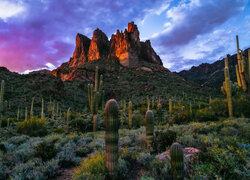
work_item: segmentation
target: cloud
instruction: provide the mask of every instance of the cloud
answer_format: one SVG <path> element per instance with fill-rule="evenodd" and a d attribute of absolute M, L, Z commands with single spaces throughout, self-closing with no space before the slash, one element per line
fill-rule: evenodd
<path fill-rule="evenodd" d="M 23 3 L 17 2 L 16 3 L 12 2 L 3 0 L 1 1 L 0 2 L 0 19 L 1 19 L 5 22 L 7 22 L 8 18 L 14 17 L 18 15 L 19 15 L 25 11 L 25 9 L 23 5 L 21 4 Z"/>
<path fill-rule="evenodd" d="M 164 65 L 173 62 L 170 69 L 178 71 L 185 69 L 193 65 L 197 65 L 203 62 L 211 62 L 217 60 L 217 58 L 221 57 L 233 49 L 232 42 L 234 43 L 235 33 L 237 34 L 238 27 L 237 29 L 233 23 L 229 28 L 222 26 L 231 18 L 239 14 L 243 11 L 247 1 L 233 0 L 223 0 L 219 1 L 215 0 L 208 1 L 194 0 L 183 0 L 166 11 L 166 22 L 162 25 L 166 28 L 162 31 L 152 35 L 152 43 L 164 61 Z"/>
<path fill-rule="evenodd" d="M 58 67 L 62 62 L 66 62 L 73 53 L 75 36 L 79 32 L 85 34 L 91 38 L 93 30 L 98 27 L 104 31 L 110 37 L 112 33 L 115 33 L 117 28 L 122 29 L 131 21 L 138 21 L 142 19 L 147 12 L 143 10 L 153 8 L 162 4 L 163 0 L 158 1 L 152 0 L 145 1 L 143 0 L 134 1 L 128 0 L 121 0 L 117 1 L 109 0 L 104 1 L 96 0 L 52 0 L 10 0 L 11 5 L 14 7 L 21 7 L 25 9 L 25 13 L 20 11 L 20 10 L 16 12 L 11 10 L 12 14 L 5 18 L 6 20 L 0 19 L 0 66 L 5 66 L 13 71 L 22 72 L 28 69 L 36 69 L 46 67 L 46 63 L 51 63 Z"/>

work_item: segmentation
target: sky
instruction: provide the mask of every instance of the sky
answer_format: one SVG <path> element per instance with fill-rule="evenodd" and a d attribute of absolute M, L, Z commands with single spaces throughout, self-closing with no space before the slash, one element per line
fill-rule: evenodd
<path fill-rule="evenodd" d="M 9 70 L 21 73 L 25 73 L 35 70 L 46 68 L 51 70 L 68 61 L 73 54 L 76 34 L 79 33 L 86 35 L 91 38 L 93 32 L 97 27 L 107 34 L 109 38 L 115 33 L 117 29 L 124 30 L 127 26 L 128 22 L 134 21 L 138 26 L 140 33 L 140 40 L 145 40 L 150 39 L 154 49 L 161 58 L 164 66 L 168 68 L 172 71 L 179 71 L 190 68 L 206 62 L 211 63 L 228 55 L 236 53 L 236 43 L 235 36 L 239 34 L 240 48 L 243 49 L 250 47 L 250 0 L 104 0 L 0 0 L 0 66 L 6 66 Z"/>

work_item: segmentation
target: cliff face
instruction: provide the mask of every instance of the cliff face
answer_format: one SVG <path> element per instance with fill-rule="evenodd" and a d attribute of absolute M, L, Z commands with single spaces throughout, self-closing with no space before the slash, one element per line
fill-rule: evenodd
<path fill-rule="evenodd" d="M 138 29 L 134 22 L 130 22 L 132 23 L 128 23 L 128 28 L 124 32 L 117 30 L 116 34 L 113 34 L 110 41 L 104 32 L 97 28 L 94 32 L 91 40 L 87 37 L 83 35 L 78 33 L 76 37 L 76 44 L 73 56 L 68 62 L 64 63 L 58 68 L 51 73 L 55 76 L 60 76 L 62 80 L 72 80 L 72 78 L 69 78 L 69 74 L 72 74 L 75 69 L 82 66 L 87 63 L 91 61 L 100 60 L 110 60 L 117 59 L 121 65 L 128 67 L 134 67 L 138 66 L 144 62 L 150 63 L 158 65 L 162 65 L 162 62 L 160 58 L 153 49 L 149 40 L 145 42 L 141 42 L 139 36 L 140 34 Z"/>

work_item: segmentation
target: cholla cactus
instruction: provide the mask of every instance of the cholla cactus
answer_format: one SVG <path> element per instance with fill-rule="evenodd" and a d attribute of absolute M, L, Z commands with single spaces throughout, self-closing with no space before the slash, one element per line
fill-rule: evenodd
<path fill-rule="evenodd" d="M 132 103 L 133 102 L 129 101 L 128 106 L 128 121 L 129 127 L 131 130 L 132 126 Z"/>
<path fill-rule="evenodd" d="M 171 165 L 173 171 L 174 179 L 177 180 L 183 180 L 184 176 L 184 158 L 182 146 L 178 143 L 176 142 L 172 144 L 170 148 Z"/>
<path fill-rule="evenodd" d="M 152 147 L 152 143 L 154 138 L 154 115 L 152 111 L 151 110 L 147 110 L 145 117 L 146 131 L 146 135 L 147 145 L 148 147 Z"/>
<path fill-rule="evenodd" d="M 241 87 L 244 91 L 249 93 L 250 95 L 250 87 L 249 89 L 250 83 L 250 51 L 248 48 L 248 60 L 245 56 L 244 51 L 240 50 L 239 45 L 238 35 L 236 36 L 237 50 L 237 57 L 238 65 L 236 65 L 236 72 L 237 80 L 239 87 Z"/>
<path fill-rule="evenodd" d="M 118 111 L 119 109 L 116 100 L 112 99 L 108 101 L 105 106 L 105 123 L 106 127 L 105 136 L 105 165 L 109 173 L 109 177 L 111 180 L 114 176 L 114 171 L 118 164 L 118 140 L 119 136 L 118 132 L 119 126 Z"/>
<path fill-rule="evenodd" d="M 222 85 L 221 89 L 224 94 L 226 94 L 227 98 L 228 105 L 229 117 L 232 117 L 233 115 L 233 111 L 232 96 L 232 82 L 230 80 L 229 71 L 228 64 L 228 60 L 229 59 L 225 58 L 225 66 L 224 70 L 225 80 L 223 83 L 223 87 Z"/>
<path fill-rule="evenodd" d="M 104 91 L 102 90 L 103 82 L 103 78 L 102 74 L 100 77 L 100 81 L 98 81 L 99 77 L 98 72 L 98 66 L 96 66 L 95 75 L 95 84 L 94 89 L 93 91 L 93 86 L 92 84 L 88 84 L 88 91 L 89 105 L 93 118 L 93 132 L 97 131 L 96 130 L 96 117 L 98 110 L 100 106 L 103 106 L 104 102 Z"/>

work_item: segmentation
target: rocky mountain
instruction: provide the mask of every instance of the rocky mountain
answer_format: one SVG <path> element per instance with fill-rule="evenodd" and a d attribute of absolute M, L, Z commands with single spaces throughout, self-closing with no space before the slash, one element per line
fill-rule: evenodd
<path fill-rule="evenodd" d="M 124 32 L 117 30 L 116 34 L 113 34 L 110 41 L 104 32 L 97 28 L 93 33 L 92 39 L 78 33 L 76 36 L 76 42 L 75 49 L 73 55 L 68 62 L 64 63 L 58 68 L 52 71 L 53 75 L 62 79 L 63 81 L 76 79 L 79 80 L 85 80 L 89 79 L 89 75 L 82 71 L 79 73 L 78 68 L 82 67 L 88 63 L 96 60 L 100 61 L 115 62 L 119 63 L 123 66 L 128 67 L 136 67 L 140 66 L 144 63 L 148 63 L 162 66 L 162 62 L 160 58 L 153 49 L 149 40 L 144 42 L 140 41 L 140 34 L 138 29 L 134 22 L 130 22 L 132 23 L 128 23 L 128 28 L 124 30 Z M 80 79 L 76 74 L 81 73 Z"/>
<path fill-rule="evenodd" d="M 178 73 L 177 74 L 181 76 L 187 80 L 193 82 L 200 84 L 202 86 L 206 86 L 218 89 L 219 92 L 221 86 L 222 86 L 224 79 L 224 68 L 225 66 L 224 59 L 222 59 L 210 64 L 206 63 L 202 63 L 202 64 L 198 66 L 194 66 L 189 70 L 185 70 Z M 237 82 L 236 75 L 235 66 L 237 63 L 237 54 L 232 54 L 234 55 L 229 55 L 229 64 L 230 78 L 233 82 Z M 248 52 L 247 54 L 248 49 L 247 49 L 245 50 L 244 51 L 246 56 L 248 57 Z"/>

